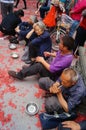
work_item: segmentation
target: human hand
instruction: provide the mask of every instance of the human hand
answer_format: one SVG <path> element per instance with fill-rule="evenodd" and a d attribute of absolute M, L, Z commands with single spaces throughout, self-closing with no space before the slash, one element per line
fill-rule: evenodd
<path fill-rule="evenodd" d="M 15 28 L 15 31 L 18 32 L 20 31 L 19 26 Z"/>
<path fill-rule="evenodd" d="M 39 56 L 37 57 L 36 58 L 36 62 L 40 62 L 40 63 L 44 61 L 44 58 Z"/>
<path fill-rule="evenodd" d="M 63 128 L 70 128 L 72 130 L 81 130 L 80 127 L 80 125 L 74 121 L 64 121 L 63 123 L 62 121 Z"/>
<path fill-rule="evenodd" d="M 59 82 L 55 82 L 50 88 L 49 91 L 50 89 L 50 93 L 52 93 L 56 94 L 62 91 L 61 90 L 60 87 L 59 89 L 60 83 Z"/>
<path fill-rule="evenodd" d="M 49 52 L 44 52 L 44 56 L 47 57 L 48 57 L 52 54 Z"/>
<path fill-rule="evenodd" d="M 38 11 L 39 10 L 35 11 L 35 15 L 39 14 L 38 13 Z"/>

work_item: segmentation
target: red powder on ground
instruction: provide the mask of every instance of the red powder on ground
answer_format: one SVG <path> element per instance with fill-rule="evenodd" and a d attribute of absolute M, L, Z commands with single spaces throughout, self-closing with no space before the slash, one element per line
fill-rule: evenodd
<path fill-rule="evenodd" d="M 9 83 L 10 85 L 13 81 L 8 74 L 8 71 L 4 69 L 0 69 L 0 86 L 1 86 L 5 84 L 7 86 L 9 86 Z"/>
<path fill-rule="evenodd" d="M 36 124 L 35 123 L 36 127 L 41 128 L 41 124 L 39 119 Z"/>
<path fill-rule="evenodd" d="M 3 125 L 11 121 L 12 115 L 13 114 L 8 114 L 5 118 L 4 113 L 3 111 L 0 111 L 0 121 L 2 124 Z"/>
<path fill-rule="evenodd" d="M 42 91 L 43 93 L 42 89 L 38 89 L 38 92 L 37 92 L 33 95 L 38 98 L 42 97 Z"/>
<path fill-rule="evenodd" d="M 13 87 L 9 87 L 9 92 L 13 93 L 17 92 L 17 88 L 16 90 L 15 86 L 11 86 Z"/>
<path fill-rule="evenodd" d="M 8 105 L 15 109 L 18 107 L 11 101 L 13 100 L 10 100 L 8 104 L 10 104 Z"/>
<path fill-rule="evenodd" d="M 20 110 L 23 114 L 25 111 L 25 107 L 23 106 L 21 106 Z"/>
<path fill-rule="evenodd" d="M 3 106 L 4 102 L 0 102 L 0 111 Z"/>

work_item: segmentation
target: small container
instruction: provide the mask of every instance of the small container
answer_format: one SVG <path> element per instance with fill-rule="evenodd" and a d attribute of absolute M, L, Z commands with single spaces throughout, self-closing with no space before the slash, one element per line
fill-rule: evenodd
<path fill-rule="evenodd" d="M 14 52 L 14 53 L 11 54 L 11 57 L 15 59 L 16 59 L 20 56 L 18 54 Z"/>
<path fill-rule="evenodd" d="M 38 113 L 39 109 L 36 103 L 28 103 L 26 106 L 26 113 L 31 116 L 33 116 Z"/>
<path fill-rule="evenodd" d="M 16 44 L 13 44 L 13 43 L 9 45 L 9 48 L 13 50 L 17 48 Z"/>

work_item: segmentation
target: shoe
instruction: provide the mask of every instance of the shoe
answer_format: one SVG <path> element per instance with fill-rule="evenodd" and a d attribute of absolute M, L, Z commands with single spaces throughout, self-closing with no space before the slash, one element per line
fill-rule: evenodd
<path fill-rule="evenodd" d="M 18 44 L 19 42 L 17 39 L 17 37 L 13 37 L 9 39 L 10 43 L 13 43 Z"/>
<path fill-rule="evenodd" d="M 11 71 L 8 71 L 8 74 L 14 78 L 16 78 L 20 80 L 22 80 L 24 79 L 20 76 L 19 76 L 17 72 L 13 71 L 9 70 Z"/>
<path fill-rule="evenodd" d="M 34 61 L 28 60 L 23 62 L 27 63 L 25 64 L 30 64 Z"/>

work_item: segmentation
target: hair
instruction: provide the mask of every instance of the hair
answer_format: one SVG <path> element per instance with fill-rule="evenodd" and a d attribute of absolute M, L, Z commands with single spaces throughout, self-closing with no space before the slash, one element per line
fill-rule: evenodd
<path fill-rule="evenodd" d="M 45 24 L 41 21 L 38 22 L 33 25 L 33 29 L 35 26 L 39 26 L 43 32 L 46 28 Z"/>
<path fill-rule="evenodd" d="M 35 23 L 38 22 L 37 17 L 35 15 L 31 15 L 30 18 L 34 24 Z"/>
<path fill-rule="evenodd" d="M 14 12 L 15 14 L 15 15 L 23 17 L 24 15 L 24 11 L 21 9 L 18 10 Z"/>
<path fill-rule="evenodd" d="M 74 39 L 71 37 L 67 35 L 62 37 L 63 45 L 69 49 L 67 50 L 73 50 L 74 48 Z"/>
<path fill-rule="evenodd" d="M 70 76 L 70 81 L 73 82 L 77 82 L 77 81 L 79 77 L 78 72 L 74 69 L 71 67 L 69 68 L 67 68 L 63 70 L 64 75 L 65 74 L 69 74 Z"/>

